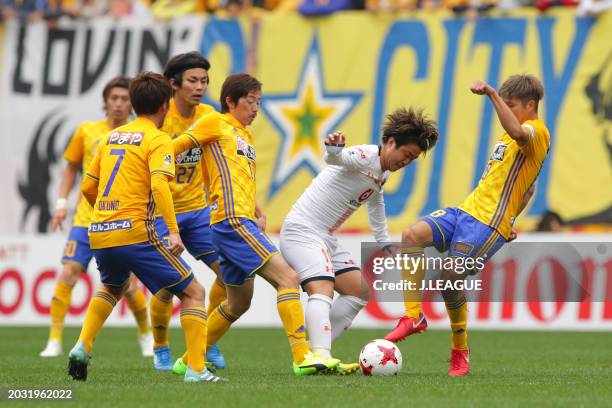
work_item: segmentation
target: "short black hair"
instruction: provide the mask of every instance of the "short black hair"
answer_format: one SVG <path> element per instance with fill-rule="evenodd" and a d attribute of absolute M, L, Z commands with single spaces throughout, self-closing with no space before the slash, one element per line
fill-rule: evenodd
<path fill-rule="evenodd" d="M 247 96 L 250 92 L 257 91 L 261 91 L 262 83 L 255 78 L 245 73 L 238 73 L 230 75 L 226 78 L 222 86 L 220 99 L 221 105 L 221 113 L 225 113 L 229 111 L 229 107 L 226 101 L 227 96 L 234 103 L 238 103 L 239 98 Z"/>
<path fill-rule="evenodd" d="M 157 73 L 144 71 L 130 82 L 129 93 L 132 106 L 137 115 L 152 115 L 158 112 L 164 103 L 169 103 L 173 90 L 167 78 Z"/>
<path fill-rule="evenodd" d="M 120 75 L 108 81 L 103 90 L 103 101 L 106 103 L 112 89 L 115 88 L 122 88 L 128 90 L 130 83 L 130 79 Z"/>
<path fill-rule="evenodd" d="M 207 71 L 210 69 L 210 62 L 197 51 L 179 54 L 170 59 L 165 66 L 163 75 L 168 79 L 174 79 L 177 85 L 180 86 L 182 79 L 182 73 L 188 69 L 201 68 Z"/>
<path fill-rule="evenodd" d="M 423 109 L 409 107 L 408 109 L 401 107 L 386 116 L 386 121 L 383 127 L 383 133 L 382 140 L 384 144 L 391 138 L 395 139 L 396 148 L 408 144 L 414 144 L 420 147 L 423 152 L 431 149 L 436 143 L 439 137 L 439 133 L 435 121 L 426 116 Z"/>

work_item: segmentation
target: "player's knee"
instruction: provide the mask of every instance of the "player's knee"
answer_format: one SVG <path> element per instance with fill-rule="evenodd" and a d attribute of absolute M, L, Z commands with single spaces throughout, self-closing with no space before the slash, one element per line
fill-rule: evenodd
<path fill-rule="evenodd" d="M 72 287 L 75 285 L 79 278 L 82 269 L 79 264 L 68 263 L 65 264 L 59 277 L 59 280 L 68 285 Z"/>
<path fill-rule="evenodd" d="M 251 302 L 251 298 L 241 297 L 237 299 L 228 300 L 228 306 L 232 314 L 240 316 L 250 309 Z"/>
<path fill-rule="evenodd" d="M 204 288 L 196 279 L 192 280 L 184 291 L 182 297 L 182 301 L 187 300 L 193 304 L 203 304 L 205 297 L 205 292 Z"/>
<path fill-rule="evenodd" d="M 402 242 L 406 244 L 415 244 L 419 243 L 419 238 L 415 229 L 412 225 L 411 227 L 408 228 L 403 230 L 402 235 Z"/>
<path fill-rule="evenodd" d="M 299 287 L 299 277 L 297 273 L 292 268 L 288 268 L 286 272 L 282 274 L 277 283 L 277 289 L 280 290 L 290 289 L 294 289 Z"/>

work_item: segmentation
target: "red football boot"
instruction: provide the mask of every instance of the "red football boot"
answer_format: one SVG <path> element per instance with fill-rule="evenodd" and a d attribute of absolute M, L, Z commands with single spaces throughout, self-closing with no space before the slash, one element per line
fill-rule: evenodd
<path fill-rule="evenodd" d="M 403 340 L 408 336 L 425 331 L 427 328 L 427 322 L 423 314 L 421 313 L 418 318 L 408 317 L 404 316 L 400 318 L 395 328 L 389 333 L 383 339 L 393 342 L 397 342 Z"/>
<path fill-rule="evenodd" d="M 469 372 L 469 349 L 451 349 L 450 368 L 449 366 L 448 376 L 466 376 Z"/>

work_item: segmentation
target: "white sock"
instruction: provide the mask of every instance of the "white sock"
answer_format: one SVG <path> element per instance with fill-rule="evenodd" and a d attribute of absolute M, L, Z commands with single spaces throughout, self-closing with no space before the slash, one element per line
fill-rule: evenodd
<path fill-rule="evenodd" d="M 332 304 L 332 298 L 321 294 L 314 294 L 309 297 L 306 308 L 305 315 L 305 322 L 310 341 L 311 349 L 322 357 L 330 357 L 331 345 L 332 339 L 331 334 L 330 311 Z"/>
<path fill-rule="evenodd" d="M 350 327 L 354 319 L 361 310 L 368 302 L 355 296 L 341 295 L 334 302 L 330 312 L 330 318 L 332 326 L 332 331 L 331 336 L 333 342 L 340 334 Z"/>

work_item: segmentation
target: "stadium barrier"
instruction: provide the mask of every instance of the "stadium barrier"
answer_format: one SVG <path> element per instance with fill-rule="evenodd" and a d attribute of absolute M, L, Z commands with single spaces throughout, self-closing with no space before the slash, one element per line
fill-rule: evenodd
<path fill-rule="evenodd" d="M 55 278 L 61 269 L 60 259 L 65 241 L 63 236 L 36 235 L 0 236 L 0 325 L 47 325 L 49 321 L 49 305 L 54 289 Z M 526 302 L 522 300 L 514 302 L 489 302 L 471 303 L 469 310 L 470 328 L 498 329 L 571 330 L 612 330 L 612 251 L 595 251 L 594 255 L 581 260 L 587 270 L 596 277 L 590 286 L 598 290 L 599 295 L 579 302 Z M 275 291 L 262 279 L 256 279 L 256 288 L 251 308 L 236 325 L 246 327 L 262 327 L 281 326 L 277 315 Z M 81 324 L 90 297 L 99 284 L 98 272 L 93 261 L 88 273 L 82 275 L 73 292 L 73 302 L 66 319 L 66 325 L 76 326 Z M 390 327 L 402 311 L 402 302 L 384 303 L 372 300 L 354 322 L 354 327 Z M 526 234 L 521 237 L 521 242 L 612 242 L 612 235 L 568 235 Z M 444 304 L 440 302 L 424 303 L 424 309 L 431 327 L 446 328 L 448 324 Z M 123 300 L 109 318 L 109 326 L 128 326 L 133 324 L 133 319 Z M 341 243 L 359 260 L 362 242 L 371 240 L 370 236 L 344 235 L 340 237 Z M 186 255 L 198 278 L 208 289 L 212 283 L 214 275 L 201 263 Z M 520 255 L 516 254 L 504 259 L 493 258 L 492 262 L 499 266 L 519 261 Z M 553 260 L 569 269 L 578 267 L 560 255 Z M 526 281 L 521 279 L 510 281 L 504 276 L 506 286 L 524 285 Z M 541 260 L 532 259 L 527 269 L 531 270 L 541 265 Z M 178 327 L 178 316 L 175 312 L 173 324 Z M 492 276 L 498 279 L 497 268 Z"/>

